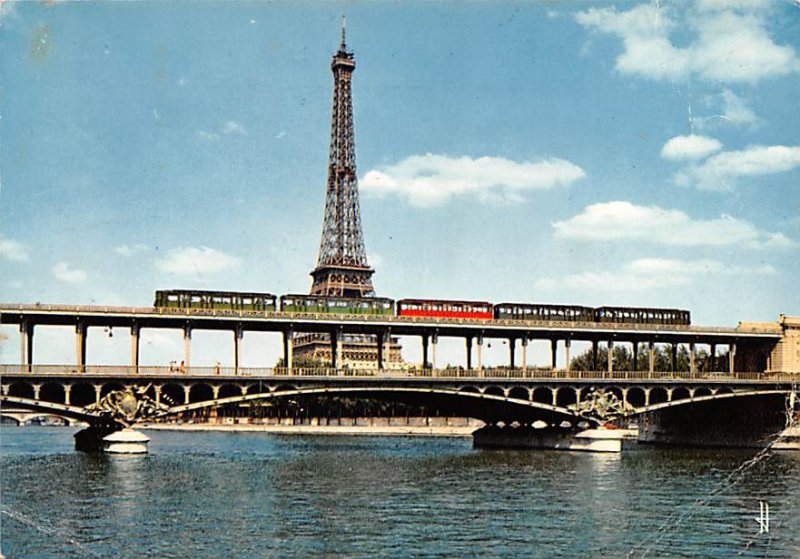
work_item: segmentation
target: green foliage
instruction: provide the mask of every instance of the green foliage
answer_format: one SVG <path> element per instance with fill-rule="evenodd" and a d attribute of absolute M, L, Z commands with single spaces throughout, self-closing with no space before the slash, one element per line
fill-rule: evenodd
<path fill-rule="evenodd" d="M 608 348 L 600 345 L 597 352 L 597 363 L 596 368 L 593 362 L 592 350 L 589 349 L 570 360 L 570 370 L 607 370 Z M 727 361 L 727 352 L 717 356 L 713 363 L 708 352 L 703 349 L 695 350 L 695 363 L 698 371 L 706 372 L 719 370 Z M 661 372 L 672 371 L 672 344 L 663 344 L 655 346 L 654 355 L 654 370 Z M 628 345 L 615 345 L 613 349 L 614 370 L 633 370 L 633 355 L 632 348 Z M 676 371 L 690 371 L 690 354 L 687 345 L 679 345 L 676 355 Z M 645 344 L 640 344 L 637 356 L 636 370 L 643 371 L 649 370 L 649 350 Z"/>

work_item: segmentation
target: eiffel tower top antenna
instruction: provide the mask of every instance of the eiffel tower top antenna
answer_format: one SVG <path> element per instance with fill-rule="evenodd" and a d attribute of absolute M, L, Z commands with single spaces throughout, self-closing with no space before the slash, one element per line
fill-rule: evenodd
<path fill-rule="evenodd" d="M 371 277 L 375 270 L 368 266 L 361 221 L 356 168 L 351 83 L 356 64 L 353 53 L 346 51 L 346 19 L 343 15 L 342 21 L 340 49 L 333 56 L 331 67 L 334 79 L 333 103 L 325 213 L 317 266 L 311 273 L 313 280 L 311 295 L 361 297 L 375 295 Z"/>

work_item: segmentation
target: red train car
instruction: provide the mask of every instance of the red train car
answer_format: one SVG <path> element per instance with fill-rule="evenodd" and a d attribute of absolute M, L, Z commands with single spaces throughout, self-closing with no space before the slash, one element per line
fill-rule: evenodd
<path fill-rule="evenodd" d="M 454 318 L 488 320 L 493 320 L 493 305 L 487 302 L 411 299 L 397 300 L 397 316 L 427 317 L 436 318 Z"/>

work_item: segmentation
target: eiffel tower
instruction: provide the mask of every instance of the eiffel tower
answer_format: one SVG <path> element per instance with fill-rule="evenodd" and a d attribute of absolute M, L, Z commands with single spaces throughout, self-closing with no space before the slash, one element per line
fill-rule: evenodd
<path fill-rule="evenodd" d="M 334 78 L 334 91 L 325 214 L 317 266 L 310 274 L 313 278 L 311 295 L 362 297 L 375 295 L 371 277 L 375 271 L 368 265 L 361 224 L 356 168 L 351 86 L 352 76 L 355 69 L 354 54 L 347 50 L 345 40 L 345 20 L 343 16 L 340 48 L 333 56 L 331 67 Z"/>

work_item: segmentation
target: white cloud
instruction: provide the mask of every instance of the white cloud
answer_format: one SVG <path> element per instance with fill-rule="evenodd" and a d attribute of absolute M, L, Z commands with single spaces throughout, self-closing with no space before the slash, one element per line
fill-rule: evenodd
<path fill-rule="evenodd" d="M 523 200 L 523 191 L 565 186 L 585 177 L 584 171 L 578 166 L 566 160 L 553 158 L 536 162 L 517 162 L 498 157 L 451 157 L 443 155 L 428 154 L 411 156 L 393 165 L 367 172 L 361 181 L 363 191 L 381 196 L 394 194 L 406 199 L 411 205 L 422 207 L 433 207 L 445 204 L 453 197 L 464 195 L 473 195 L 483 202 L 504 203 Z"/>
<path fill-rule="evenodd" d="M 129 257 L 146 250 L 148 246 L 141 244 L 136 244 L 132 245 L 121 245 L 114 248 L 114 251 L 118 254 L 125 257 Z"/>
<path fill-rule="evenodd" d="M 800 70 L 800 64 L 793 47 L 775 44 L 766 28 L 766 19 L 763 13 L 769 6 L 768 2 L 752 0 L 747 1 L 699 0 L 694 9 L 673 11 L 658 4 L 643 4 L 619 13 L 615 8 L 593 8 L 575 14 L 576 21 L 588 29 L 617 36 L 623 43 L 624 51 L 616 58 L 616 69 L 622 73 L 636 75 L 655 80 L 676 80 L 694 76 L 710 81 L 753 83 L 763 79 L 786 75 Z M 670 37 L 671 31 L 676 30 L 693 30 L 695 37 L 684 46 L 675 46 Z"/>
<path fill-rule="evenodd" d="M 721 94 L 715 97 L 721 107 L 721 113 L 716 115 L 693 118 L 692 121 L 699 129 L 711 129 L 722 125 L 739 126 L 746 126 L 754 128 L 760 125 L 762 121 L 748 105 L 746 101 L 728 89 L 724 89 Z M 708 104 L 717 104 L 713 102 Z"/>
<path fill-rule="evenodd" d="M 240 122 L 233 120 L 228 120 L 215 131 L 199 130 L 196 134 L 197 138 L 202 142 L 214 142 L 221 139 L 222 135 L 233 135 L 231 134 L 247 136 L 248 133 L 245 127 Z"/>
<path fill-rule="evenodd" d="M 183 275 L 213 273 L 237 267 L 241 264 L 241 259 L 237 257 L 209 247 L 202 246 L 198 247 L 188 247 L 173 249 L 167 252 L 165 256 L 155 260 L 155 266 L 157 270 L 169 273 Z"/>
<path fill-rule="evenodd" d="M 67 262 L 59 262 L 52 268 L 52 272 L 55 278 L 62 282 L 75 284 L 84 282 L 88 276 L 85 271 L 71 268 Z"/>
<path fill-rule="evenodd" d="M 704 136 L 692 134 L 688 136 L 677 136 L 666 142 L 661 151 L 661 156 L 666 159 L 675 160 L 695 159 L 702 158 L 714 152 L 718 151 L 722 148 L 722 144 L 716 139 Z"/>
<path fill-rule="evenodd" d="M 683 186 L 693 186 L 705 190 L 731 190 L 736 186 L 740 178 L 758 176 L 790 171 L 800 166 L 800 146 L 752 146 L 743 150 L 722 152 L 712 156 L 700 164 L 687 167 L 675 175 L 676 183 Z"/>
<path fill-rule="evenodd" d="M 596 291 L 641 291 L 664 288 L 689 286 L 716 278 L 724 277 L 763 276 L 776 274 L 776 270 L 771 265 L 764 265 L 752 267 L 725 264 L 717 260 L 705 259 L 690 260 L 654 258 L 645 258 L 630 262 L 617 271 L 589 272 L 570 274 L 557 278 L 549 278 L 537 280 L 536 287 L 543 290 L 568 289 Z"/>
<path fill-rule="evenodd" d="M 694 220 L 682 211 L 662 209 L 656 206 L 638 206 L 626 201 L 612 201 L 588 206 L 579 214 L 567 220 L 553 223 L 555 230 L 554 236 L 559 239 L 586 241 L 604 241 L 623 240 L 640 241 L 673 246 L 729 246 L 736 245 L 751 248 L 786 247 L 794 246 L 793 242 L 782 234 L 760 231 L 751 223 L 725 215 L 717 219 L 705 220 Z"/>
<path fill-rule="evenodd" d="M 20 243 L 16 241 L 2 237 L 0 237 L 0 259 L 3 259 L 11 261 L 23 262 L 29 260 L 29 255 L 25 247 Z"/>
<path fill-rule="evenodd" d="M 199 140 L 203 142 L 212 142 L 218 140 L 220 136 L 214 132 L 209 132 L 204 130 L 200 130 L 195 134 Z"/>
<path fill-rule="evenodd" d="M 248 135 L 247 131 L 244 126 L 240 123 L 236 121 L 232 120 L 228 120 L 222 127 L 222 132 L 227 135 L 231 134 Z"/>

